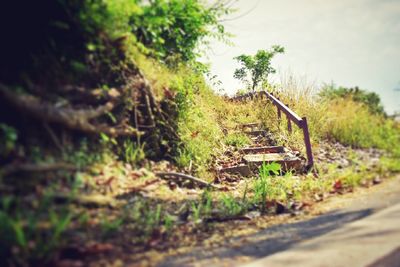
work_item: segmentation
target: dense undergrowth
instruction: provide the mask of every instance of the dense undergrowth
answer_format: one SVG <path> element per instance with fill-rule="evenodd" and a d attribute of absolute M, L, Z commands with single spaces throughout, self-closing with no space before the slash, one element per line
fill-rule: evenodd
<path fill-rule="evenodd" d="M 399 124 L 387 116 L 383 111 L 379 97 L 374 93 L 370 93 L 364 90 L 358 89 L 348 89 L 341 87 L 337 88 L 331 85 L 326 85 L 321 88 L 319 88 L 290 76 L 284 78 L 280 84 L 274 86 L 271 90 L 278 93 L 283 102 L 291 107 L 296 113 L 302 117 L 307 117 L 312 141 L 316 146 L 320 140 L 327 140 L 336 141 L 354 148 L 375 148 L 382 149 L 389 152 L 392 156 L 399 157 L 400 150 L 398 145 L 400 141 L 399 130 Z M 289 134 L 287 130 L 286 118 L 283 115 L 282 120 L 277 120 L 276 109 L 272 106 L 267 106 L 261 110 L 259 117 L 263 120 L 264 126 L 274 132 L 281 144 L 292 146 L 297 149 L 302 149 L 302 133 L 294 126 L 294 134 Z"/>
<path fill-rule="evenodd" d="M 331 190 L 332 184 L 339 180 L 349 188 L 393 171 L 400 171 L 398 160 L 400 156 L 400 126 L 383 114 L 374 96 L 364 95 L 358 91 L 331 88 L 317 97 L 309 87 L 302 88 L 292 79 L 268 89 L 279 91 L 283 100 L 301 116 L 307 116 L 314 148 L 323 140 L 335 141 L 357 148 L 378 148 L 388 152 L 377 169 L 371 170 L 358 166 L 342 170 L 318 161 L 319 179 L 310 174 L 299 177 L 288 171 L 282 179 L 272 174 L 280 174 L 280 167 L 275 164 L 265 165 L 260 169 L 259 179 L 247 179 L 243 185 L 233 192 L 202 190 L 199 198 L 188 200 L 187 195 L 172 190 L 174 185 L 160 185 L 156 197 L 143 197 L 134 185 L 129 185 L 132 192 L 117 193 L 114 184 L 125 182 L 126 177 L 139 183 L 154 183 L 153 169 L 166 162 L 175 170 L 195 175 L 210 182 L 214 179 L 216 160 L 229 148 L 234 150 L 250 144 L 250 139 L 238 131 L 237 126 L 244 123 L 260 122 L 272 133 L 278 142 L 297 150 L 303 150 L 301 134 L 297 129 L 291 136 L 286 130 L 285 120 L 279 122 L 274 108 L 260 100 L 237 103 L 215 93 L 204 77 L 208 68 L 195 61 L 199 46 L 210 37 L 225 39 L 227 35 L 217 18 L 231 11 L 219 2 L 209 6 L 198 0 L 123 1 L 97 0 L 92 1 L 44 1 L 29 4 L 22 12 L 17 6 L 9 6 L 12 21 L 20 17 L 25 26 L 9 34 L 0 65 L 1 92 L 12 92 L 19 96 L 32 96 L 59 109 L 65 108 L 94 110 L 117 95 L 122 99 L 117 108 L 106 112 L 95 122 L 108 127 L 116 127 L 120 121 L 129 130 L 139 129 L 144 135 L 119 136 L 110 132 L 97 131 L 88 133 L 66 127 L 61 123 L 38 118 L 1 98 L 0 117 L 0 265 L 36 265 L 51 264 L 61 258 L 60 249 L 74 242 L 81 245 L 88 240 L 100 242 L 110 241 L 120 245 L 133 244 L 141 253 L 151 242 L 177 238 L 175 233 L 186 225 L 179 225 L 174 210 L 180 209 L 194 228 L 206 226 L 209 231 L 215 221 L 221 221 L 256 210 L 267 213 L 276 208 L 276 201 L 288 206 L 290 201 L 302 201 Z M 82 196 L 99 193 L 113 198 L 86 199 Z M 148 105 L 149 96 L 154 96 L 155 103 Z M 152 93 L 141 94 L 145 87 Z"/>

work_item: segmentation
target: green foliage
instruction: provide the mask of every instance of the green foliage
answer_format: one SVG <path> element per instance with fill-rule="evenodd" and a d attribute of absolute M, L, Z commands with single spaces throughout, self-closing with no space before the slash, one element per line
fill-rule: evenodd
<path fill-rule="evenodd" d="M 323 98 L 331 100 L 338 98 L 350 98 L 355 102 L 362 103 L 367 106 L 369 110 L 372 114 L 385 115 L 384 109 L 380 98 L 378 94 L 374 92 L 369 92 L 358 87 L 351 88 L 341 87 L 337 87 L 333 84 L 329 85 L 325 85 L 322 89 L 319 94 Z"/>
<path fill-rule="evenodd" d="M 271 66 L 271 61 L 274 56 L 279 53 L 284 53 L 284 48 L 280 46 L 276 45 L 271 47 L 273 48 L 269 50 L 259 50 L 254 56 L 248 55 L 243 54 L 234 58 L 236 60 L 243 66 L 235 70 L 234 74 L 234 78 L 239 80 L 246 84 L 247 88 L 254 90 L 260 85 L 267 82 L 269 74 L 275 73 L 277 71 Z"/>
<path fill-rule="evenodd" d="M 103 133 L 100 133 L 100 139 L 101 143 L 102 143 L 106 145 L 111 144 L 117 145 L 117 142 L 115 138 L 112 138 L 107 135 Z"/>
<path fill-rule="evenodd" d="M 164 59 L 173 56 L 177 56 L 186 61 L 195 59 L 198 55 L 197 49 L 200 43 L 204 42 L 206 37 L 210 37 L 224 38 L 225 34 L 224 26 L 217 20 L 220 16 L 230 11 L 221 4 L 215 5 L 211 7 L 207 7 L 205 3 L 198 0 L 156 0 L 144 5 L 144 1 L 138 1 L 143 11 L 142 13 L 131 17 L 130 23 L 133 31 L 137 37 L 138 41 L 154 51 L 157 57 Z"/>
<path fill-rule="evenodd" d="M 171 229 L 173 223 L 170 216 L 163 213 L 161 204 L 153 205 L 147 201 L 143 200 L 138 200 L 134 205 L 127 210 L 127 215 L 124 222 L 127 223 L 132 223 L 133 228 L 137 233 L 138 240 L 143 242 L 149 239 L 155 231 L 162 226 L 163 220 L 166 228 Z"/>
<path fill-rule="evenodd" d="M 203 204 L 200 202 L 201 203 L 192 202 L 191 207 L 192 212 L 193 216 L 193 221 L 196 222 L 200 222 L 201 219 L 202 209 Z"/>
<path fill-rule="evenodd" d="M 123 153 L 122 153 L 124 161 L 133 164 L 135 164 L 141 161 L 145 158 L 144 145 L 146 144 L 141 144 L 141 145 L 130 140 L 125 140 L 123 144 Z"/>
<path fill-rule="evenodd" d="M 232 133 L 234 134 L 230 134 L 225 137 L 225 144 L 227 145 L 234 146 L 240 148 L 250 144 L 251 141 L 248 136 L 242 133 Z"/>
<path fill-rule="evenodd" d="M 262 212 L 266 212 L 266 206 L 268 198 L 272 198 L 272 193 L 273 187 L 271 174 L 276 175 L 280 174 L 281 168 L 280 164 L 276 163 L 271 163 L 269 164 L 263 163 L 259 170 L 259 177 L 255 182 L 253 187 L 254 193 L 254 202 L 260 204 L 261 204 L 261 208 Z"/>
<path fill-rule="evenodd" d="M 202 172 L 201 168 L 206 169 L 208 164 L 211 160 L 217 149 L 221 146 L 219 142 L 223 137 L 222 131 L 216 117 L 217 115 L 215 109 L 221 105 L 220 100 L 208 86 L 201 75 L 194 72 L 189 69 L 184 68 L 178 72 L 174 80 L 171 84 L 171 89 L 176 92 L 175 100 L 177 105 L 178 117 L 178 134 L 180 135 L 182 143 L 178 153 L 176 161 L 182 167 L 187 167 L 192 163 L 198 172 Z"/>
<path fill-rule="evenodd" d="M 203 205 L 203 213 L 205 217 L 210 216 L 213 204 L 211 191 L 210 191 L 206 189 L 203 193 L 201 199 L 201 201 Z"/>
<path fill-rule="evenodd" d="M 15 21 L 15 29 L 7 28 L 6 35 L 10 37 L 3 44 L 6 48 L 1 51 L 0 80 L 6 83 L 24 85 L 39 83 L 49 89 L 54 87 L 61 79 L 65 83 L 77 83 L 88 82 L 95 86 L 102 82 L 107 83 L 115 82 L 116 67 L 126 59 L 128 47 L 137 46 L 145 53 L 150 52 L 158 58 L 168 62 L 173 58 L 177 61 L 193 61 L 199 54 L 198 47 L 202 44 L 206 44 L 209 37 L 224 40 L 227 35 L 223 25 L 218 21 L 221 16 L 230 12 L 222 2 L 209 7 L 207 3 L 199 0 L 158 0 L 154 1 L 136 0 L 44 0 L 39 3 L 27 2 L 22 10 L 16 2 L 7 6 L 9 18 L 4 17 L 5 22 Z"/>
<path fill-rule="evenodd" d="M 164 226 L 167 232 L 168 233 L 170 232 L 174 225 L 174 221 L 172 216 L 168 214 L 167 213 L 164 217 Z"/>
<path fill-rule="evenodd" d="M 196 223 L 201 222 L 202 218 L 208 218 L 211 214 L 213 204 L 211 192 L 209 190 L 205 190 L 203 193 L 199 202 L 192 202 L 191 204 L 191 208 L 193 220 Z"/>
<path fill-rule="evenodd" d="M 246 209 L 245 210 L 246 207 L 239 201 L 235 199 L 232 195 L 228 194 L 224 194 L 221 198 L 221 202 L 225 216 L 231 217 L 232 216 L 236 216 L 243 213 Z"/>
<path fill-rule="evenodd" d="M 6 124 L 2 123 L 0 123 L 0 157 L 5 157 L 15 149 L 16 143 L 18 136 L 17 131 L 12 127 Z"/>
<path fill-rule="evenodd" d="M 400 159 L 399 161 L 400 154 L 398 154 L 397 158 L 395 157 L 383 157 L 380 159 L 380 163 L 379 166 L 381 170 L 382 173 L 393 172 L 397 173 L 400 172 Z"/>
<path fill-rule="evenodd" d="M 97 65 L 101 65 L 102 70 L 109 64 L 118 61 L 119 57 L 110 44 L 110 38 L 109 34 L 114 18 L 119 16 L 112 16 L 107 8 L 107 1 L 99 0 L 62 0 L 58 1 L 44 0 L 37 3 L 27 2 L 22 10 L 18 2 L 7 6 L 9 21 L 15 21 L 14 28 L 5 34 L 9 36 L 8 40 L 4 43 L 5 47 L 0 53 L 7 52 L 1 55 L 2 61 L 0 65 L 0 79 L 4 82 L 14 84 L 24 82 L 38 82 L 42 85 L 52 85 L 62 78 L 66 81 L 73 82 L 87 78 L 90 71 L 88 59 L 95 60 Z"/>
<path fill-rule="evenodd" d="M 52 258 L 54 252 L 62 245 L 66 231 L 72 220 L 73 216 L 67 207 L 57 210 L 53 207 L 51 207 L 47 197 L 43 198 L 38 204 L 37 208 L 31 209 L 23 208 L 18 200 L 11 197 L 1 196 L 0 219 L 0 263 L 4 266 L 10 264 L 14 264 L 24 266 L 28 265 L 49 262 Z"/>
<path fill-rule="evenodd" d="M 259 170 L 259 173 L 260 177 L 268 177 L 272 174 L 275 175 L 279 175 L 281 171 L 281 167 L 280 164 L 273 162 L 268 164 L 264 163 L 263 163 Z"/>
<path fill-rule="evenodd" d="M 103 155 L 97 151 L 91 148 L 89 143 L 87 139 L 85 138 L 80 141 L 78 149 L 73 147 L 74 146 L 66 147 L 63 156 L 64 160 L 72 163 L 79 168 L 84 168 L 94 163 L 102 160 Z M 105 134 L 104 136 L 108 138 Z"/>
<path fill-rule="evenodd" d="M 328 117 L 326 131 L 328 137 L 333 138 L 342 143 L 348 145 L 365 148 L 372 147 L 384 149 L 393 153 L 399 156 L 400 133 L 400 129 L 393 120 L 386 119 L 381 115 L 372 114 L 364 104 L 357 103 L 350 99 L 337 99 L 329 102 L 330 108 L 328 112 Z"/>
<path fill-rule="evenodd" d="M 106 217 L 103 217 L 100 223 L 100 228 L 103 238 L 109 238 L 119 230 L 123 223 L 123 219 L 121 218 L 115 218 L 111 219 Z"/>

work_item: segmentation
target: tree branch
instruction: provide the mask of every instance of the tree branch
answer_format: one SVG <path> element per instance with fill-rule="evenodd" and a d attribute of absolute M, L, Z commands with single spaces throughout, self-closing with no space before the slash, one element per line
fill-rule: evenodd
<path fill-rule="evenodd" d="M 42 101 L 34 96 L 26 94 L 18 94 L 14 93 L 4 85 L 0 83 L 0 95 L 9 103 L 19 110 L 25 112 L 25 113 L 42 121 L 62 124 L 64 126 L 70 129 L 93 134 L 97 134 L 101 132 L 114 136 L 118 136 L 122 135 L 127 136 L 137 136 L 143 134 L 136 129 L 122 125 L 119 125 L 115 127 L 110 127 L 107 125 L 96 125 L 89 122 L 89 120 L 99 117 L 114 109 L 115 104 L 111 101 L 94 109 L 86 109 L 76 110 L 72 108 L 59 108 L 49 103 Z"/>

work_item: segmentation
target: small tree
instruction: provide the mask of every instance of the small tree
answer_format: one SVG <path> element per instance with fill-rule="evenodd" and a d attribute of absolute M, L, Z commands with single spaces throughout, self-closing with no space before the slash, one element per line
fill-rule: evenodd
<path fill-rule="evenodd" d="M 274 56 L 279 53 L 284 53 L 284 48 L 278 45 L 274 45 L 270 50 L 260 50 L 253 56 L 244 54 L 234 58 L 236 60 L 243 66 L 235 70 L 234 74 L 234 78 L 238 79 L 247 85 L 253 92 L 257 86 L 261 83 L 267 82 L 268 75 L 277 71 L 271 66 L 271 61 Z"/>

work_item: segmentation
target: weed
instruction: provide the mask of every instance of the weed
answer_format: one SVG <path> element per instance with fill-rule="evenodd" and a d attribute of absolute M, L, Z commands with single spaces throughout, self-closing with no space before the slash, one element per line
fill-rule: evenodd
<path fill-rule="evenodd" d="M 124 161 L 133 164 L 135 164 L 143 160 L 145 157 L 144 147 L 145 143 L 141 144 L 137 144 L 130 140 L 126 140 L 123 144 L 123 153 L 122 153 Z"/>
<path fill-rule="evenodd" d="M 229 194 L 223 194 L 221 198 L 221 202 L 224 212 L 226 216 L 235 216 L 240 214 L 244 212 L 245 211 L 244 206 L 231 195 Z"/>
<path fill-rule="evenodd" d="M 164 226 L 166 230 L 166 231 L 168 234 L 173 227 L 174 223 L 173 217 L 168 214 L 164 216 Z"/>
<path fill-rule="evenodd" d="M 39 202 L 37 208 L 33 209 L 27 209 L 16 199 L 4 196 L 2 199 L 2 205 L 0 209 L 0 234 L 2 238 L 0 240 L 0 263 L 4 266 L 8 264 L 21 265 L 26 265 L 44 263 L 51 261 L 55 251 L 60 247 L 65 240 L 64 234 L 67 230 L 72 220 L 73 215 L 66 206 L 60 210 L 56 210 L 49 206 L 49 203 L 46 198 Z"/>
<path fill-rule="evenodd" d="M 118 144 L 115 138 L 110 137 L 107 135 L 103 133 L 100 133 L 100 141 L 103 145 L 107 145 L 110 144 L 116 145 Z"/>
<path fill-rule="evenodd" d="M 400 162 L 399 158 L 393 157 L 382 157 L 379 163 L 380 173 L 395 172 L 400 172 Z"/>
<path fill-rule="evenodd" d="M 116 218 L 112 219 L 103 217 L 100 224 L 100 228 L 103 238 L 107 238 L 111 236 L 117 232 L 120 228 L 123 223 L 123 218 Z"/>
<path fill-rule="evenodd" d="M 196 222 L 200 222 L 201 218 L 201 216 L 202 206 L 203 206 L 201 202 L 196 204 L 195 202 L 192 202 L 191 206 L 193 215 L 193 221 Z"/>
<path fill-rule="evenodd" d="M 89 146 L 89 143 L 87 139 L 83 138 L 79 144 L 79 148 L 77 148 L 77 149 L 72 146 L 66 147 L 66 148 L 63 154 L 63 159 L 68 162 L 72 163 L 79 168 L 83 168 L 96 162 L 98 162 L 102 160 L 103 156 L 104 155 L 100 153 L 96 153 L 99 151 L 92 150 Z"/>
<path fill-rule="evenodd" d="M 230 134 L 225 137 L 225 144 L 227 145 L 234 146 L 240 148 L 241 148 L 247 145 L 251 142 L 248 136 L 242 133 L 232 133 L 234 134 Z"/>
<path fill-rule="evenodd" d="M 16 143 L 18 136 L 17 131 L 12 127 L 6 124 L 2 123 L 0 123 L 0 139 L 2 140 L 0 143 L 0 156 L 4 156 L 4 157 L 10 154 L 10 152 L 14 150 L 16 145 Z"/>
<path fill-rule="evenodd" d="M 162 209 L 161 204 L 157 204 L 156 209 L 154 210 L 149 209 L 148 211 L 143 214 L 144 220 L 144 225 L 142 225 L 144 228 L 144 237 L 148 239 L 159 226 L 160 228 L 162 216 Z"/>
<path fill-rule="evenodd" d="M 132 207 L 127 210 L 126 221 L 127 223 L 131 223 L 135 230 L 138 234 L 139 240 L 143 242 L 149 239 L 154 232 L 154 231 L 162 225 L 163 220 L 164 224 L 167 228 L 172 227 L 172 218 L 167 216 L 163 216 L 161 204 L 157 204 L 155 208 L 148 202 L 144 200 L 139 200 Z"/>
<path fill-rule="evenodd" d="M 275 175 L 279 174 L 281 170 L 281 166 L 277 163 L 271 163 L 269 164 L 263 163 L 259 170 L 259 178 L 255 182 L 253 187 L 254 193 L 254 198 L 253 202 L 258 203 L 256 204 L 261 204 L 261 211 L 266 213 L 266 206 L 268 198 L 271 198 L 273 190 L 274 190 L 272 181 L 271 174 Z"/>
<path fill-rule="evenodd" d="M 212 199 L 212 195 L 210 191 L 209 190 L 205 190 L 202 195 L 201 200 L 201 201 L 203 204 L 203 213 L 206 217 L 210 216 L 212 208 L 212 203 L 213 205 Z"/>

